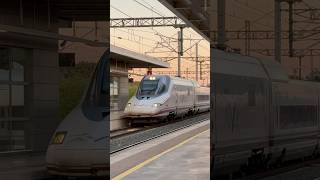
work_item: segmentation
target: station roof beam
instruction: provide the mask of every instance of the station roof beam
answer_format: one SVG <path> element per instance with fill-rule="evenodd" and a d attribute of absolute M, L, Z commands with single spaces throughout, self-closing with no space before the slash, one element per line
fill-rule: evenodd
<path fill-rule="evenodd" d="M 110 27 L 113 28 L 121 28 L 140 27 L 159 27 L 166 26 L 181 27 L 185 27 L 186 25 L 180 18 L 176 17 L 151 17 L 145 18 L 118 18 L 110 19 Z"/>
<path fill-rule="evenodd" d="M 201 35 L 208 40 L 209 40 L 209 15 L 207 9 L 209 5 L 210 0 L 159 0 L 159 3 L 160 2 L 180 18 L 190 27 L 192 28 Z"/>
<path fill-rule="evenodd" d="M 110 1 L 102 0 L 90 0 L 92 1 L 84 0 L 52 0 L 50 2 L 55 11 L 56 13 L 57 11 L 58 18 L 67 20 L 80 21 L 107 21 L 107 17 L 108 17 L 110 13 L 109 9 L 110 5 Z"/>
<path fill-rule="evenodd" d="M 110 51 L 111 55 L 110 55 L 112 59 L 116 59 L 117 61 L 121 61 L 127 64 L 129 68 L 167 68 L 170 66 L 169 63 L 160 60 L 160 59 L 153 57 L 134 52 L 129 50 L 112 45 L 110 47 Z"/>

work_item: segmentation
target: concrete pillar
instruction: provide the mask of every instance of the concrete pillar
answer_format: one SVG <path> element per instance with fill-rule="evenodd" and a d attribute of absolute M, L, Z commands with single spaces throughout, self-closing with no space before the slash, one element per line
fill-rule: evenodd
<path fill-rule="evenodd" d="M 129 99 L 128 100 L 129 96 L 128 98 L 129 95 L 129 92 L 128 87 L 129 89 L 128 82 L 128 77 L 126 76 L 120 76 L 119 81 L 119 110 L 124 110 L 125 107 Z"/>
<path fill-rule="evenodd" d="M 33 52 L 32 77 L 29 81 L 30 83 L 30 90 L 28 96 L 30 99 L 29 114 L 30 112 L 30 129 L 29 133 L 31 141 L 31 149 L 34 151 L 45 151 L 52 135 L 54 131 L 58 125 L 60 121 L 59 116 L 59 75 L 58 58 L 58 54 L 56 50 L 48 50 L 34 49 Z"/>

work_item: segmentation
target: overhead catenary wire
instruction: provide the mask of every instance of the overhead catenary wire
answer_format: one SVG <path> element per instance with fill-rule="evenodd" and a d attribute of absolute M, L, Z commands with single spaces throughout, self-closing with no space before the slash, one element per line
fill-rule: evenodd
<path fill-rule="evenodd" d="M 255 7 L 251 6 L 248 4 L 244 3 L 241 1 L 237 0 L 233 0 L 233 1 L 235 4 L 239 4 L 239 5 L 248 9 L 252 9 L 251 10 L 256 12 L 254 13 L 260 14 L 262 14 L 269 13 L 263 10 L 264 9 L 259 9 Z M 272 16 L 273 18 L 273 15 Z"/>
<path fill-rule="evenodd" d="M 144 7 L 157 14 L 162 17 L 166 16 L 162 13 L 156 10 L 155 9 L 153 6 L 146 2 L 147 1 L 141 0 L 146 4 L 150 6 L 148 7 L 144 5 L 144 4 L 139 2 L 136 0 L 134 0 L 134 1 Z"/>
<path fill-rule="evenodd" d="M 160 16 L 165 16 L 160 11 L 156 11 L 155 13 L 155 8 L 151 7 L 153 6 L 148 3 L 147 4 L 143 4 L 140 2 L 136 0 L 134 0 L 136 3 L 153 12 Z M 167 46 L 178 38 L 173 38 L 172 36 L 177 36 L 177 33 L 174 33 L 173 35 L 167 39 L 167 44 L 158 47 L 167 48 L 171 49 Z M 128 17 L 133 18 L 130 15 L 122 11 L 121 10 L 121 9 L 114 7 L 113 9 L 117 10 L 118 11 Z M 158 31 L 152 28 L 151 30 L 156 33 L 153 34 L 156 34 L 160 36 L 164 37 L 164 35 Z M 209 51 L 208 48 L 205 47 L 201 45 L 198 46 L 207 51 Z M 195 34 L 194 32 L 188 29 L 188 32 L 191 34 Z M 191 46 L 184 51 L 186 51 L 192 48 L 194 46 Z M 142 32 L 144 30 L 133 30 L 133 32 L 136 31 L 140 31 Z M 196 41 L 204 40 L 202 38 L 200 39 L 196 39 Z M 157 42 L 153 40 L 155 39 L 150 40 L 149 38 L 150 41 L 155 42 Z M 126 32 L 122 30 L 122 32 L 129 33 L 128 31 Z M 148 31 L 148 33 L 152 34 L 152 32 Z M 173 51 L 173 50 L 169 53 L 171 54 Z M 198 34 L 195 35 L 199 36 Z M 128 27 L 127 29 L 129 29 Z M 135 35 L 137 35 L 136 33 Z M 186 39 L 188 39 L 187 37 Z M 137 42 L 136 40 L 135 42 Z M 187 53 L 188 55 L 188 52 Z"/>

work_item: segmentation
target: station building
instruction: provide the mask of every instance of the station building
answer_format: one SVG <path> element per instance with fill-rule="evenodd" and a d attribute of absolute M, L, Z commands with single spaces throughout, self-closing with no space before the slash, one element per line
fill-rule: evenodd
<path fill-rule="evenodd" d="M 97 63 L 97 61 L 106 50 L 107 48 L 103 46 L 99 47 L 95 46 L 91 46 L 84 43 L 78 42 L 71 42 L 63 40 L 59 40 L 59 57 L 60 67 L 64 67 L 68 66 L 71 67 L 75 65 L 83 62 L 92 63 Z M 96 42 L 109 42 L 109 23 L 106 21 L 72 21 L 71 27 L 67 27 L 59 28 L 59 34 L 69 36 L 75 37 L 82 38 Z"/>
<path fill-rule="evenodd" d="M 72 21 L 104 21 L 108 19 L 109 13 L 109 1 L 103 0 L 52 0 L 44 1 L 36 0 L 32 1 L 22 0 L 5 0 L 1 2 L 0 11 L 0 154 L 34 152 L 45 152 L 52 134 L 60 121 L 59 114 L 59 45 L 61 41 L 82 43 L 91 46 L 96 46 L 107 47 L 109 43 L 105 43 L 70 35 L 60 35 L 58 29 L 72 27 Z"/>
<path fill-rule="evenodd" d="M 110 45 L 110 54 L 111 52 L 110 61 L 110 109 L 111 115 L 110 130 L 114 130 L 119 129 L 126 126 L 126 122 L 121 119 L 122 113 L 129 99 L 129 92 L 128 87 L 129 89 L 128 76 L 128 70 L 131 70 L 133 68 L 168 68 L 170 63 L 165 62 L 153 57 L 141 54 L 125 49 L 116 46 Z"/>

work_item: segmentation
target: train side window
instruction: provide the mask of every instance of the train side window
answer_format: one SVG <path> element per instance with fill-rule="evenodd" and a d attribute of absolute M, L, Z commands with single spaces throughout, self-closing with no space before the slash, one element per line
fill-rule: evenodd
<path fill-rule="evenodd" d="M 208 101 L 209 99 L 209 95 L 198 95 L 198 101 Z"/>
<path fill-rule="evenodd" d="M 255 106 L 256 105 L 255 92 L 255 86 L 249 86 L 248 89 L 248 106 Z"/>
<path fill-rule="evenodd" d="M 317 117 L 317 106 L 315 105 L 281 105 L 280 108 L 280 129 L 298 128 L 305 127 L 311 127 L 315 125 L 316 125 Z"/>

